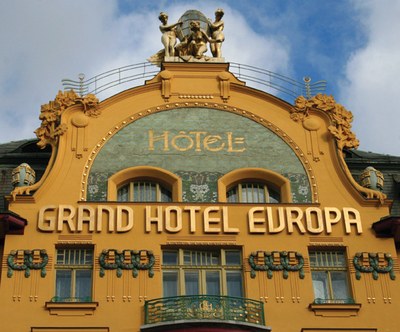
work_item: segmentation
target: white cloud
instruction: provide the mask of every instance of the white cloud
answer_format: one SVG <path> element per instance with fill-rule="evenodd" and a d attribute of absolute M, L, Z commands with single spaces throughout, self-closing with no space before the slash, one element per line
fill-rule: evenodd
<path fill-rule="evenodd" d="M 355 118 L 353 122 L 353 129 L 361 143 L 360 149 L 376 152 L 396 155 L 400 156 L 400 135 L 397 105 L 397 101 L 400 90 L 399 78 L 400 74 L 400 45 L 399 40 L 400 22 L 398 18 L 400 11 L 400 1 L 394 0 L 377 1 L 367 0 L 360 0 L 355 3 L 359 10 L 362 18 L 362 24 L 368 38 L 367 44 L 361 49 L 356 51 L 350 58 L 346 69 L 347 83 L 342 86 L 340 99 L 347 108 L 352 111 Z"/>
<path fill-rule="evenodd" d="M 172 5 L 166 2 L 153 6 L 153 11 L 138 10 L 127 13 L 118 13 L 118 1 L 102 0 L 68 1 L 55 0 L 18 0 L 5 2 L 0 13 L 0 43 L 2 47 L 0 51 L 0 143 L 15 140 L 34 137 L 33 131 L 40 125 L 38 118 L 41 105 L 53 100 L 58 90 L 62 89 L 61 79 L 66 78 L 76 79 L 80 72 L 85 73 L 87 78 L 111 69 L 131 64 L 142 62 L 162 48 L 158 17 L 159 11 L 164 10 L 169 13 L 171 22 L 178 19 L 187 9 L 195 8 L 201 11 L 208 17 L 214 18 L 214 12 L 217 7 L 213 1 L 183 1 L 176 5 Z M 223 46 L 223 54 L 227 61 L 253 64 L 277 72 L 285 71 L 288 66 L 289 57 L 285 46 L 276 38 L 256 34 L 240 13 L 224 3 L 226 41 Z"/>

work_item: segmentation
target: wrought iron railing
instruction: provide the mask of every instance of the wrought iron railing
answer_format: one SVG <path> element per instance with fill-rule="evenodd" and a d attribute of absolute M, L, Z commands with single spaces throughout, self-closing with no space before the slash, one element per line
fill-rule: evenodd
<path fill-rule="evenodd" d="M 92 302 L 92 298 L 90 297 L 64 297 L 54 296 L 51 300 L 50 302 L 61 302 L 59 303 L 68 302 Z"/>
<path fill-rule="evenodd" d="M 65 90 L 73 89 L 82 96 L 90 93 L 94 94 L 101 99 L 110 95 L 138 85 L 143 84 L 144 80 L 153 77 L 160 72 L 160 68 L 149 62 L 145 62 L 126 66 L 107 71 L 86 80 L 84 74 L 79 74 L 78 79 L 63 79 L 62 84 Z M 277 95 L 288 102 L 293 102 L 294 98 L 300 95 L 304 95 L 308 98 L 326 89 L 326 81 L 318 81 L 311 83 L 311 78 L 305 77 L 301 82 L 265 69 L 238 63 L 230 62 L 230 71 L 238 78 L 245 81 L 249 86 L 262 89 L 270 88 L 277 92 Z"/>
<path fill-rule="evenodd" d="M 265 325 L 263 303 L 255 300 L 243 298 L 224 296 L 197 295 L 195 296 L 184 296 L 160 298 L 151 300 L 145 302 L 145 324 L 150 324 L 180 320 L 217 320 L 234 321 L 250 323 L 261 325 Z"/>
<path fill-rule="evenodd" d="M 314 300 L 314 304 L 354 304 L 355 302 L 353 298 L 337 299 L 327 299 L 317 298 Z"/>

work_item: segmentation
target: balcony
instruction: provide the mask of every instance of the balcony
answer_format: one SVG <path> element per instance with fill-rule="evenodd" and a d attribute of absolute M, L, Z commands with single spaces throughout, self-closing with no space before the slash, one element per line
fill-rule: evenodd
<path fill-rule="evenodd" d="M 209 325 L 208 331 L 212 331 L 214 327 L 220 331 L 233 325 L 240 331 L 271 331 L 265 325 L 264 312 L 263 303 L 255 300 L 235 297 L 202 295 L 194 296 L 183 296 L 162 298 L 150 300 L 145 302 L 145 325 L 141 327 L 141 331 L 173 331 L 178 330 L 180 325 L 194 329 Z"/>

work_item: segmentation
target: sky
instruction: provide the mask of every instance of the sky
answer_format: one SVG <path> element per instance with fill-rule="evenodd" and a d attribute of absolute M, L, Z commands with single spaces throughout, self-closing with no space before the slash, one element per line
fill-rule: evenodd
<path fill-rule="evenodd" d="M 88 78 L 113 69 L 133 64 L 146 62 L 147 58 L 162 48 L 158 16 L 161 11 L 169 13 L 169 23 L 176 22 L 187 10 L 194 9 L 213 19 L 216 8 L 224 8 L 225 36 L 222 50 L 225 61 L 259 67 L 300 81 L 308 75 L 314 83 L 324 79 L 327 83 L 326 94 L 334 96 L 335 100 L 353 113 L 353 130 L 360 142 L 359 150 L 400 156 L 400 117 L 396 104 L 400 91 L 400 0 L 226 0 L 222 1 L 146 0 L 8 0 L 0 4 L 0 143 L 35 137 L 34 130 L 40 126 L 39 116 L 40 106 L 54 99 L 58 91 L 63 89 L 61 79 L 77 79 L 80 72 Z"/>

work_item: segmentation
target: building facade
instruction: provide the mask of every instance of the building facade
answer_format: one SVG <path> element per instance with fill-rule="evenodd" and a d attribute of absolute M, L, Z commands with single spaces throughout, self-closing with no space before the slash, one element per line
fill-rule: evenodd
<path fill-rule="evenodd" d="M 230 72 L 228 63 L 200 61 L 165 61 L 157 75 L 142 86 L 126 90 L 101 102 L 93 95 L 81 96 L 72 91 L 61 92 L 41 109 L 42 126 L 36 130 L 39 146 L 52 148 L 42 155 L 30 150 L 31 144 L 21 145 L 30 160 L 48 159 L 47 169 L 39 170 L 38 181 L 23 182 L 32 171 L 26 166 L 20 167 L 12 174 L 15 186 L 1 214 L 2 236 L 2 265 L 0 290 L 1 320 L 8 331 L 48 332 L 53 331 L 231 331 L 318 332 L 394 332 L 398 330 L 396 316 L 400 299 L 398 255 L 398 219 L 389 212 L 393 203 L 381 189 L 383 184 L 381 173 L 356 166 L 358 158 L 353 155 L 353 172 L 363 174 L 363 186 L 354 179 L 345 158 L 359 144 L 351 130 L 352 114 L 331 97 L 318 95 L 308 99 L 299 96 L 294 106 L 270 94 L 248 87 Z M 14 151 L 10 146 L 3 153 L 3 176 L 11 175 L 4 157 Z"/>

